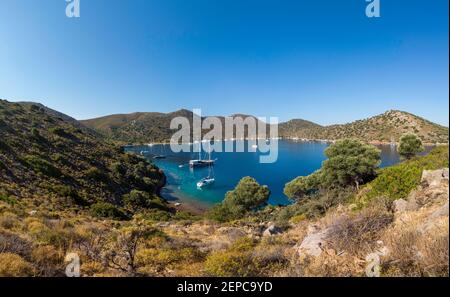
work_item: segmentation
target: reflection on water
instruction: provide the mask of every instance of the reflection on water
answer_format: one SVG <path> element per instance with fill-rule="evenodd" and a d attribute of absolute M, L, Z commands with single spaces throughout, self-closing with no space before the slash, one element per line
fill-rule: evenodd
<path fill-rule="evenodd" d="M 261 184 L 268 185 L 271 191 L 269 203 L 274 204 L 288 204 L 290 200 L 282 193 L 285 184 L 298 176 L 310 174 L 320 168 L 322 163 L 325 159 L 324 151 L 329 144 L 318 142 L 299 142 L 280 140 L 279 145 L 278 161 L 272 164 L 263 164 L 259 163 L 260 152 L 229 153 L 213 153 L 211 158 L 218 159 L 214 167 L 215 183 L 211 187 L 201 190 L 197 189 L 196 183 L 208 174 L 208 168 L 199 168 L 193 169 L 188 166 L 189 160 L 198 158 L 198 153 L 183 152 L 179 153 L 173 153 L 168 145 L 139 146 L 127 147 L 126 150 L 143 155 L 163 169 L 167 177 L 167 184 L 162 193 L 167 200 L 179 200 L 189 203 L 198 204 L 206 207 L 222 201 L 227 191 L 232 190 L 243 176 L 252 176 Z M 387 145 L 380 145 L 381 155 L 381 168 L 399 163 L 400 159 L 395 146 Z M 154 156 L 165 155 L 166 159 L 154 159 Z M 204 152 L 202 157 L 207 158 Z M 426 153 L 432 148 L 427 148 Z"/>

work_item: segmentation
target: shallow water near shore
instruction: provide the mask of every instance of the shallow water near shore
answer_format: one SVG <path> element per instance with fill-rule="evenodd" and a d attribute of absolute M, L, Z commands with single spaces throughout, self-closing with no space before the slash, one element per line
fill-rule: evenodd
<path fill-rule="evenodd" d="M 212 159 L 217 159 L 213 170 L 216 182 L 210 187 L 199 190 L 196 185 L 198 181 L 208 175 L 208 168 L 198 168 L 192 169 L 188 167 L 189 159 L 198 159 L 198 153 L 190 153 L 186 152 L 176 153 L 172 152 L 169 145 L 135 146 L 126 148 L 126 151 L 143 155 L 163 170 L 167 177 L 167 184 L 161 195 L 168 200 L 188 204 L 192 207 L 199 210 L 207 209 L 213 205 L 222 201 L 227 191 L 232 190 L 242 177 L 249 176 L 253 177 L 261 184 L 267 185 L 271 191 L 269 203 L 273 205 L 285 205 L 290 203 L 289 199 L 283 194 L 283 189 L 286 183 L 299 176 L 309 175 L 321 167 L 322 162 L 326 159 L 324 151 L 330 144 L 322 142 L 280 140 L 278 147 L 278 159 L 275 163 L 267 164 L 258 163 L 260 155 L 268 155 L 258 152 L 244 152 L 240 153 L 212 152 Z M 381 151 L 381 168 L 399 163 L 400 159 L 395 146 L 387 145 L 379 145 L 378 147 Z M 153 159 L 158 155 L 165 155 L 166 159 Z M 208 158 L 204 152 L 201 157 Z"/>

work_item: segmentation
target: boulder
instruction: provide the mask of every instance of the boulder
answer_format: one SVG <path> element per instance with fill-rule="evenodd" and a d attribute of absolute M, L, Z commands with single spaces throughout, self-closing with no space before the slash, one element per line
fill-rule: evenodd
<path fill-rule="evenodd" d="M 326 239 L 330 232 L 331 228 L 327 228 L 321 231 L 316 225 L 312 225 L 308 227 L 308 234 L 299 245 L 297 245 L 294 247 L 300 255 L 305 254 L 311 256 L 319 256 L 325 248 L 326 244 Z"/>
<path fill-rule="evenodd" d="M 423 186 L 435 187 L 441 185 L 442 182 L 447 182 L 448 184 L 449 178 L 449 170 L 450 169 L 446 168 L 445 169 L 435 170 L 424 170 L 422 176 L 421 182 Z"/>
<path fill-rule="evenodd" d="M 408 206 L 408 202 L 406 200 L 402 199 L 398 199 L 393 202 L 393 208 L 396 213 L 404 212 L 406 211 Z"/>
<path fill-rule="evenodd" d="M 265 237 L 271 236 L 279 234 L 283 232 L 283 230 L 275 225 L 276 224 L 271 224 L 263 233 L 262 235 Z"/>
<path fill-rule="evenodd" d="M 408 211 L 414 211 L 418 209 L 419 209 L 419 207 L 414 197 L 409 197 L 411 198 L 407 201 L 403 199 L 399 199 L 394 201 L 393 204 L 393 208 L 395 213 L 400 213 Z"/>
<path fill-rule="evenodd" d="M 222 227 L 217 230 L 217 234 L 225 236 L 230 242 L 233 242 L 242 237 L 246 236 L 247 234 L 246 232 L 239 228 L 233 227 Z"/>
<path fill-rule="evenodd" d="M 448 200 L 445 204 L 434 212 L 432 214 L 430 217 L 432 219 L 445 216 L 449 216 L 449 202 Z"/>
<path fill-rule="evenodd" d="M 448 171 L 448 167 L 447 169 L 433 170 L 425 170 L 422 175 L 421 184 L 418 188 L 411 193 L 408 199 L 408 206 L 409 210 L 415 210 L 425 206 L 434 205 L 432 204 L 440 203 L 448 199 L 449 192 Z"/>

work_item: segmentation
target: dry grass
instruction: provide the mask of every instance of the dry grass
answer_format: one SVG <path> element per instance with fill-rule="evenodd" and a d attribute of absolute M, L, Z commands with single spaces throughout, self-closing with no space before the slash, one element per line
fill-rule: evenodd
<path fill-rule="evenodd" d="M 398 225 L 390 230 L 384 235 L 383 240 L 387 245 L 389 252 L 383 264 L 383 273 L 388 276 L 449 276 L 449 232 L 448 217 L 444 217 L 434 222 L 428 230 L 423 230 L 423 220 L 417 220 L 417 217 L 412 217 L 410 220 Z"/>
<path fill-rule="evenodd" d="M 379 206 L 374 206 L 362 210 L 360 213 L 343 216 L 332 224 L 333 231 L 328 239 L 332 248 L 339 253 L 346 252 L 355 256 L 364 257 L 373 250 L 373 247 L 382 234 L 379 233 L 392 223 L 393 219 L 393 214 L 387 211 L 386 209 Z"/>

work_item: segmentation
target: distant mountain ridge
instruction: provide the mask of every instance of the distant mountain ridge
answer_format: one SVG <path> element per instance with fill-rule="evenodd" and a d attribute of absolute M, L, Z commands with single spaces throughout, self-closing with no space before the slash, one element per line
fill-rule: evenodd
<path fill-rule="evenodd" d="M 188 119 L 192 130 L 193 118 L 198 116 L 191 111 L 184 109 L 169 113 L 145 112 L 140 112 L 128 114 L 117 114 L 94 119 L 80 121 L 86 126 L 97 131 L 105 136 L 114 140 L 129 143 L 167 142 L 168 142 L 175 131 L 170 129 L 170 124 L 173 119 L 177 117 L 184 117 Z M 239 118 L 253 117 L 257 125 L 266 125 L 266 131 L 269 132 L 269 125 L 260 121 L 255 117 L 249 115 L 237 114 L 229 117 Z M 221 116 L 217 116 L 221 121 L 223 129 L 225 130 L 225 117 Z M 243 135 L 248 136 L 247 126 Z M 201 132 L 205 133 L 210 130 L 204 130 Z M 225 138 L 224 133 L 221 137 Z M 192 132 L 191 137 L 192 140 Z"/>
<path fill-rule="evenodd" d="M 335 140 L 352 137 L 368 142 L 397 142 L 404 133 L 415 133 L 426 143 L 447 143 L 449 131 L 447 127 L 436 124 L 407 112 L 391 110 L 383 114 L 345 124 L 324 126 L 302 119 L 295 119 L 279 124 L 279 136 L 283 138 L 294 138 L 316 140 Z M 175 112 L 169 113 L 143 112 L 139 113 L 113 115 L 82 121 L 83 124 L 114 140 L 130 143 L 165 142 L 169 141 L 174 131 L 170 129 L 170 121 L 177 116 L 183 116 L 189 118 L 191 125 L 193 112 L 183 109 Z M 230 117 L 243 117 L 247 115 L 235 114 Z M 267 126 L 267 137 L 269 132 L 269 126 Z M 225 118 L 219 117 L 223 123 Z"/>

